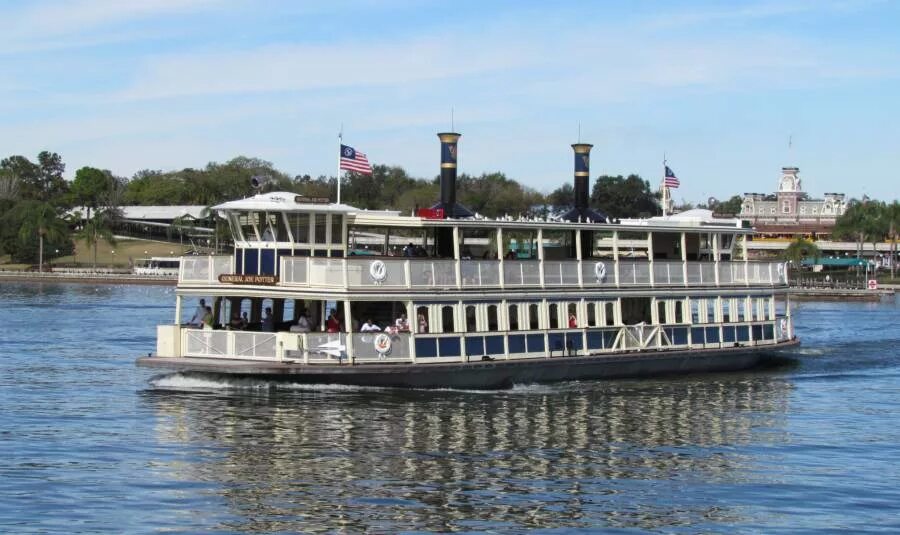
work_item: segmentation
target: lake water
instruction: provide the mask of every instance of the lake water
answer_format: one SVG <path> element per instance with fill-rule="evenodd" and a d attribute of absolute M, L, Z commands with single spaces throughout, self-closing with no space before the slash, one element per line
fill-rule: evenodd
<path fill-rule="evenodd" d="M 544 533 L 619 531 L 747 533 L 900 532 L 900 305 L 897 300 L 879 303 L 807 302 L 795 308 L 797 331 L 804 343 L 795 362 L 775 368 L 742 373 L 659 379 L 516 386 L 508 391 L 416 391 L 285 385 L 172 374 L 134 367 L 134 358 L 155 349 L 155 325 L 173 320 L 174 292 L 168 287 L 1 283 L 0 293 L 0 533 L 150 532 L 239 533 L 454 531 L 516 533 L 535 528 Z"/>

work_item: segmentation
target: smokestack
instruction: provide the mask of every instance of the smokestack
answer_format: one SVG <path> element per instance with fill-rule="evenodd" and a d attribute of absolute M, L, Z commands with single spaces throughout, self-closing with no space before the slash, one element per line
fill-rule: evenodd
<path fill-rule="evenodd" d="M 594 145 L 585 143 L 571 144 L 574 152 L 574 207 L 562 217 L 567 221 L 596 222 L 606 222 L 606 215 L 595 211 L 589 207 L 590 191 L 590 151 Z"/>
<path fill-rule="evenodd" d="M 574 151 L 574 207 L 580 211 L 587 210 L 589 203 L 589 165 L 590 151 L 593 145 L 584 143 L 571 144 Z"/>
<path fill-rule="evenodd" d="M 444 210 L 444 218 L 451 218 L 472 217 L 473 213 L 465 207 L 456 203 L 457 157 L 458 159 L 457 144 L 461 134 L 451 132 L 437 133 L 441 143 L 440 201 L 431 208 L 440 208 Z"/>

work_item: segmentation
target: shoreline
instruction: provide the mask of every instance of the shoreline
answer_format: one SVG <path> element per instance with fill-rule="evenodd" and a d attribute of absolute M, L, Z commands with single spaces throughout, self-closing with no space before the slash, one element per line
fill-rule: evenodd
<path fill-rule="evenodd" d="M 176 278 L 149 277 L 130 274 L 102 273 L 88 274 L 59 273 L 55 272 L 40 273 L 30 272 L 0 271 L 0 281 L 31 282 L 58 282 L 87 284 L 91 283 L 100 284 L 124 284 L 147 285 L 174 286 L 178 283 Z"/>

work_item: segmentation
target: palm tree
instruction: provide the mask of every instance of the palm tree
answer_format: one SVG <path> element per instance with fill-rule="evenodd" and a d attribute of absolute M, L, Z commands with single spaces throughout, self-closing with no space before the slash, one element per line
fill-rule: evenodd
<path fill-rule="evenodd" d="M 39 272 L 43 272 L 43 249 L 44 239 L 53 240 L 63 240 L 67 233 L 67 228 L 52 205 L 45 202 L 35 202 L 25 212 L 25 216 L 20 227 L 19 238 L 22 242 L 27 242 L 36 232 L 39 239 Z"/>
<path fill-rule="evenodd" d="M 817 259 L 821 257 L 821 253 L 816 244 L 801 237 L 790 243 L 786 249 L 782 253 L 783 258 L 788 261 L 799 270 L 801 262 L 805 258 L 810 257 Z"/>
<path fill-rule="evenodd" d="M 116 241 L 111 229 L 110 220 L 105 211 L 96 211 L 93 217 L 85 221 L 84 225 L 78 235 L 78 237 L 84 240 L 87 245 L 93 249 L 93 268 L 96 269 L 97 263 L 97 246 L 99 241 L 103 239 L 115 246 Z"/>
<path fill-rule="evenodd" d="M 890 253 L 891 278 L 894 279 L 896 275 L 897 251 L 898 229 L 900 226 L 900 204 L 896 199 L 893 202 L 885 207 L 885 215 L 888 225 L 888 236 L 891 240 Z"/>

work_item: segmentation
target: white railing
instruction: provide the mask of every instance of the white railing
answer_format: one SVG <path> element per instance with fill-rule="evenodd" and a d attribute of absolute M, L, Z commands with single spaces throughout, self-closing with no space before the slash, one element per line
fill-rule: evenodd
<path fill-rule="evenodd" d="M 484 260 L 404 259 L 387 257 L 349 258 L 281 257 L 280 284 L 288 286 L 338 288 L 363 289 L 387 288 L 438 289 L 500 287 L 502 277 L 503 287 L 576 287 L 589 288 L 651 286 L 685 287 L 708 286 L 787 285 L 787 272 L 783 263 L 730 261 L 714 262 L 684 262 L 667 260 L 647 261 L 621 260 L 617 263 L 610 259 L 596 260 Z M 233 258 L 229 256 L 182 257 L 179 281 L 190 283 L 217 283 L 219 274 L 235 272 Z"/>
<path fill-rule="evenodd" d="M 303 333 L 181 329 L 181 355 L 187 357 L 293 362 L 308 364 L 359 364 L 385 362 L 412 362 L 425 364 L 433 362 L 464 362 L 479 359 L 484 355 L 506 359 L 543 358 L 570 355 L 590 355 L 632 350 L 695 348 L 723 348 L 738 345 L 768 345 L 790 340 L 794 333 L 790 316 L 778 316 L 774 320 L 699 324 L 632 325 L 570 329 L 431 334 L 393 333 L 329 333 L 321 332 Z M 425 354 L 414 355 L 414 345 Z"/>
<path fill-rule="evenodd" d="M 309 257 L 282 257 L 281 262 L 281 280 L 282 284 L 304 286 L 308 285 L 309 261 Z"/>
<path fill-rule="evenodd" d="M 277 358 L 275 341 L 276 337 L 275 333 L 217 330 L 183 329 L 184 356 L 273 360 Z"/>
<path fill-rule="evenodd" d="M 397 333 L 391 334 L 386 333 L 351 333 L 353 358 L 357 362 L 376 361 L 411 361 L 410 347 L 412 340 L 410 333 Z"/>
<path fill-rule="evenodd" d="M 544 284 L 547 286 L 578 286 L 579 282 L 578 278 L 579 264 L 577 261 L 548 261 L 544 260 Z"/>
<path fill-rule="evenodd" d="M 218 276 L 222 274 L 233 273 L 233 256 L 185 256 L 180 258 L 179 278 L 179 282 L 194 282 L 213 283 L 218 281 Z"/>
<path fill-rule="evenodd" d="M 682 262 L 662 261 L 655 261 L 653 264 L 653 276 L 654 284 L 659 285 L 675 285 L 680 286 L 684 284 L 684 266 Z"/>
<path fill-rule="evenodd" d="M 623 261 L 619 261 L 618 272 L 618 285 L 623 286 L 635 285 L 642 286 L 649 285 L 651 278 L 649 262 Z"/>
<path fill-rule="evenodd" d="M 520 286 L 540 286 L 541 282 L 540 271 L 540 261 L 529 261 L 503 261 L 504 284 L 509 287 Z"/>

